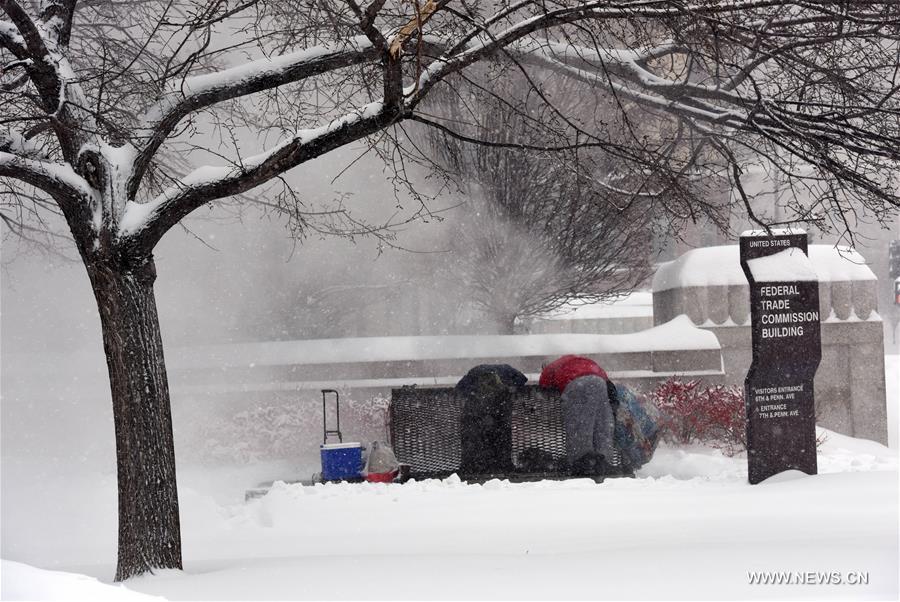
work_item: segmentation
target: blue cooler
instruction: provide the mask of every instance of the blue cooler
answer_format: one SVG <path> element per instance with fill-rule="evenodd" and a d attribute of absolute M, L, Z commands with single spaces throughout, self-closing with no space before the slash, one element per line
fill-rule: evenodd
<path fill-rule="evenodd" d="M 322 444 L 320 448 L 322 471 L 322 480 L 327 481 L 360 478 L 363 469 L 362 456 L 362 445 L 356 441 L 351 443 Z"/>

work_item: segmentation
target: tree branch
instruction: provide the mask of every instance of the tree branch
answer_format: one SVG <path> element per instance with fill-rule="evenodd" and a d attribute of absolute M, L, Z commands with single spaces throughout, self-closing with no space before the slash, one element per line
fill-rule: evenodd
<path fill-rule="evenodd" d="M 396 107 L 389 107 L 382 102 L 374 102 L 360 109 L 319 128 L 299 131 L 295 136 L 263 154 L 242 160 L 240 165 L 215 167 L 208 166 L 197 169 L 149 203 L 143 204 L 129 202 L 120 224 L 119 237 L 149 251 L 167 231 L 192 211 L 212 201 L 245 192 L 302 163 L 381 130 L 396 120 L 398 116 Z"/>
<path fill-rule="evenodd" d="M 58 53 L 52 53 L 37 25 L 16 0 L 0 0 L 0 6 L 15 26 L 24 42 L 26 53 L 22 58 L 29 58 L 26 68 L 30 78 L 39 92 L 42 108 L 52 120 L 55 132 L 66 160 L 74 164 L 77 155 L 75 132 L 78 125 L 67 109 L 65 84 L 59 70 L 59 63 L 68 62 Z"/>
<path fill-rule="evenodd" d="M 27 51 L 24 38 L 19 33 L 15 25 L 9 21 L 0 21 L 0 47 L 4 48 L 14 55 L 18 59 L 24 59 L 27 55 Z"/>
<path fill-rule="evenodd" d="M 140 148 L 127 187 L 128 199 L 135 199 L 142 179 L 156 152 L 182 119 L 189 114 L 224 101 L 249 95 L 345 67 L 376 60 L 379 54 L 377 49 L 365 38 L 360 36 L 352 40 L 344 47 L 320 46 L 271 58 L 262 59 L 221 71 L 189 78 L 183 81 L 179 89 L 171 92 L 146 113 L 139 133 L 148 136 L 147 142 Z"/>
<path fill-rule="evenodd" d="M 61 47 L 67 47 L 70 39 L 72 23 L 74 18 L 76 0 L 45 0 L 41 2 L 42 7 L 40 18 L 49 32 L 54 37 L 54 41 Z"/>
<path fill-rule="evenodd" d="M 417 32 L 420 36 L 425 23 L 439 10 L 442 5 L 447 4 L 447 0 L 440 1 L 432 0 L 427 0 L 426 4 L 419 9 L 417 1 L 415 4 L 416 14 L 411 18 L 407 24 L 402 27 L 390 43 L 389 50 L 390 54 L 393 59 L 399 59 L 402 53 L 403 48 L 407 41 Z"/>
<path fill-rule="evenodd" d="M 73 170 L 70 165 L 22 157 L 12 153 L 0 150 L 0 175 L 19 180 L 42 190 L 53 197 L 65 212 L 67 208 L 72 209 L 77 199 L 92 199 L 95 194 L 86 181 Z"/>
<path fill-rule="evenodd" d="M 18 31 L 23 41 L 25 46 L 33 59 L 40 60 L 48 54 L 47 48 L 36 26 L 25 10 L 14 0 L 0 0 L 0 6 L 10 19 Z"/>
<path fill-rule="evenodd" d="M 526 19 L 496 34 L 491 34 L 481 25 L 474 26 L 472 31 L 464 37 L 465 44 L 443 44 L 449 50 L 433 62 L 420 76 L 414 89 L 422 92 L 410 95 L 410 102 L 418 102 L 430 88 L 451 73 L 458 71 L 499 50 L 504 49 L 532 33 L 583 21 L 625 19 L 646 19 L 661 20 L 667 17 L 677 18 L 692 14 L 698 17 L 705 16 L 727 15 L 753 9 L 782 5 L 784 0 L 742 0 L 730 2 L 684 5 L 680 3 L 660 5 L 654 2 L 641 2 L 615 5 L 606 0 L 599 0 L 553 10 L 547 10 L 542 14 Z M 810 0 L 810 3 L 818 5 L 825 0 Z M 488 39 L 478 41 L 479 34 Z M 502 12 L 507 14 L 511 11 L 505 8 Z"/>
<path fill-rule="evenodd" d="M 796 138 L 803 137 L 843 148 L 851 152 L 896 160 L 900 159 L 900 151 L 892 138 L 875 131 L 862 129 L 846 119 L 837 119 L 797 112 L 768 104 L 760 105 L 761 96 L 746 98 L 736 93 L 695 84 L 670 81 L 641 70 L 633 60 L 605 61 L 600 69 L 607 77 L 569 64 L 552 55 L 552 46 L 524 43 L 510 46 L 505 50 L 525 62 L 551 69 L 590 84 L 602 86 L 639 104 L 684 117 L 689 120 L 756 133 L 765 130 L 771 135 L 777 133 Z M 589 49 L 582 49 L 577 53 L 583 58 L 599 54 Z M 619 76 L 620 82 L 612 80 L 612 75 Z"/>
<path fill-rule="evenodd" d="M 32 142 L 27 131 L 24 135 L 15 131 L 0 132 L 0 152 L 4 152 L 16 155 L 22 158 L 43 160 L 47 160 L 48 158 L 40 146 Z"/>

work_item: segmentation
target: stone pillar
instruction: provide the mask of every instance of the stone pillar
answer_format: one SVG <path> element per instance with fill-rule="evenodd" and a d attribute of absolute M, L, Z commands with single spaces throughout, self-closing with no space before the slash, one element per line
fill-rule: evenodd
<path fill-rule="evenodd" d="M 886 397 L 884 363 L 883 328 L 880 321 L 871 321 L 863 323 L 851 324 L 857 331 L 853 345 L 849 346 L 850 398 L 850 413 L 852 424 L 852 432 L 854 436 L 872 440 L 887 444 L 887 420 L 886 405 L 883 401 Z"/>
<path fill-rule="evenodd" d="M 837 319 L 842 321 L 846 320 L 850 317 L 853 305 L 852 302 L 852 283 L 848 281 L 831 282 L 831 307 Z M 822 316 L 827 319 L 828 316 Z"/>
<path fill-rule="evenodd" d="M 877 281 L 871 280 L 860 280 L 852 282 L 852 297 L 853 307 L 857 317 L 861 320 L 868 320 L 877 307 Z"/>
<path fill-rule="evenodd" d="M 722 286 L 712 286 L 707 289 L 707 304 L 706 309 L 707 319 L 716 325 L 720 325 L 724 323 L 729 319 L 730 315 L 728 295 L 728 287 Z"/>

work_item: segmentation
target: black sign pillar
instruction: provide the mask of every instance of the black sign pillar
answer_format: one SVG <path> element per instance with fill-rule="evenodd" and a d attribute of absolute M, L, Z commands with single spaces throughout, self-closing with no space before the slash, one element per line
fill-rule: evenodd
<path fill-rule="evenodd" d="M 745 401 L 747 413 L 747 438 L 749 483 L 754 484 L 785 470 L 796 469 L 809 474 L 817 474 L 814 396 L 813 380 L 821 358 L 821 349 L 818 282 L 807 256 L 807 238 L 805 233 L 775 231 L 772 236 L 757 232 L 747 233 L 740 238 L 740 262 L 749 283 L 752 331 L 752 362 L 745 381 Z"/>

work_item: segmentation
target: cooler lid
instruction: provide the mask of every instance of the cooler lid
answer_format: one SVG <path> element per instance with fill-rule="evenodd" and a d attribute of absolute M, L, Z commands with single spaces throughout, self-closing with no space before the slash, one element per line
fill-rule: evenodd
<path fill-rule="evenodd" d="M 347 443 L 325 444 L 321 444 L 319 449 L 326 449 L 324 450 L 335 449 L 360 448 L 363 446 L 358 442 L 345 442 Z"/>

